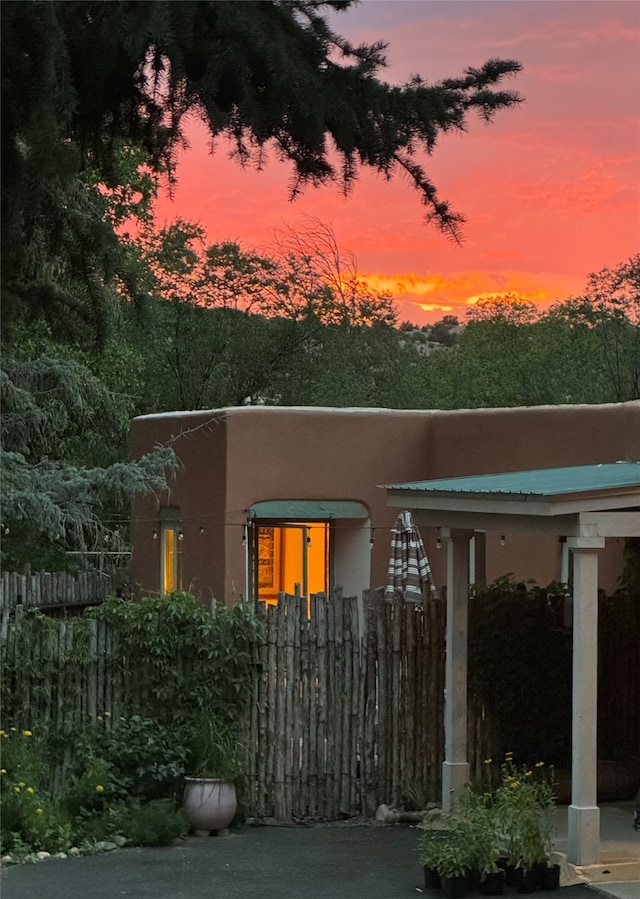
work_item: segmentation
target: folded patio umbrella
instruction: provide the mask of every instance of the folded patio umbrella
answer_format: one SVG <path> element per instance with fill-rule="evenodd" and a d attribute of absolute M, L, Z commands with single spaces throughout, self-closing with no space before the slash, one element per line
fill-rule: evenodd
<path fill-rule="evenodd" d="M 410 511 L 405 511 L 400 513 L 392 530 L 391 551 L 389 562 L 387 584 L 384 595 L 387 601 L 392 601 L 397 598 L 416 603 L 423 603 L 424 585 L 428 582 L 430 595 L 434 596 L 436 592 L 429 563 L 421 536 L 413 523 Z"/>

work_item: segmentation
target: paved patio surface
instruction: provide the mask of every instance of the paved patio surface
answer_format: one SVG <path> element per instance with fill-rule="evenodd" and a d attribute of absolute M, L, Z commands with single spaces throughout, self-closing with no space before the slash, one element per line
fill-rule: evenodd
<path fill-rule="evenodd" d="M 640 899 L 640 832 L 634 831 L 632 826 L 634 803 L 630 802 L 605 803 L 600 806 L 600 858 L 598 864 L 565 869 L 563 883 L 586 883 L 616 899 Z M 562 806 L 556 809 L 556 831 L 555 848 L 562 853 L 567 853 L 567 806 Z"/>
<path fill-rule="evenodd" d="M 98 856 L 45 861 L 38 864 L 3 868 L 0 883 L 2 899 L 209 899 L 405 899 L 427 895 L 417 854 L 418 830 L 408 825 L 368 825 L 354 826 L 282 827 L 241 827 L 226 837 L 189 838 L 169 848 L 118 850 Z M 611 899 L 601 892 L 608 884 L 592 885 L 579 881 L 553 895 L 562 899 Z M 609 894 L 624 899 L 640 898 L 640 883 L 629 882 L 625 885 L 636 892 Z M 630 836 L 639 837 L 629 826 Z M 551 895 L 539 892 L 535 896 Z"/>

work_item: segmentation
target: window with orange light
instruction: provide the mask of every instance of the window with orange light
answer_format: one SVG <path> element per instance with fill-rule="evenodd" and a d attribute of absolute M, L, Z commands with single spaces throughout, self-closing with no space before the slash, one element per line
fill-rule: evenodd
<path fill-rule="evenodd" d="M 163 595 L 182 589 L 182 532 L 177 523 L 163 523 L 162 528 L 162 591 Z"/>
<path fill-rule="evenodd" d="M 254 596 L 270 605 L 276 603 L 279 593 L 284 592 L 293 595 L 297 593 L 307 597 L 318 592 L 329 592 L 329 549 L 330 527 L 329 522 L 315 521 L 311 522 L 288 522 L 260 523 L 255 526 L 255 539 L 253 555 L 253 572 Z"/>

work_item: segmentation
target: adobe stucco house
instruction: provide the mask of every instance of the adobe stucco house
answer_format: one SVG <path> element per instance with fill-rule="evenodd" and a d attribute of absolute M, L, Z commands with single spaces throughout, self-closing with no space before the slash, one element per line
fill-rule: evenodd
<path fill-rule="evenodd" d="M 132 447 L 134 457 L 170 440 L 180 460 L 180 471 L 165 497 L 136 499 L 132 519 L 132 573 L 135 593 L 160 593 L 182 586 L 208 601 L 212 596 L 230 605 L 242 596 L 274 600 L 279 591 L 320 592 L 339 586 L 349 596 L 386 583 L 391 530 L 399 509 L 388 506 L 383 485 L 480 474 L 640 459 L 640 402 L 610 405 L 543 407 L 459 411 L 258 407 L 236 407 L 217 410 L 146 415 L 133 420 Z M 529 535 L 524 541 L 504 532 L 478 532 L 472 542 L 470 580 L 490 581 L 510 571 L 518 579 L 533 578 L 540 584 L 568 577 L 569 554 L 557 537 Z M 623 538 L 611 538 L 600 555 L 599 586 L 612 591 L 620 572 Z M 446 563 L 435 526 L 421 530 L 438 589 L 446 580 Z"/>
<path fill-rule="evenodd" d="M 621 572 L 624 537 L 640 535 L 640 401 L 614 405 L 543 407 L 442 412 L 353 409 L 250 407 L 144 416 L 133 422 L 133 451 L 136 456 L 170 440 L 182 467 L 167 496 L 136 500 L 132 519 L 133 575 L 136 592 L 164 592 L 184 586 L 206 600 L 212 596 L 231 604 L 241 596 L 275 601 L 278 591 L 306 594 L 341 587 L 348 596 L 385 584 L 390 550 L 390 531 L 400 508 L 416 512 L 437 586 L 447 584 L 445 751 L 443 766 L 443 804 L 446 808 L 452 793 L 467 781 L 467 601 L 469 581 L 490 581 L 506 573 L 545 584 L 554 579 L 573 581 L 572 802 L 568 809 L 569 861 L 591 865 L 599 858 L 599 811 L 596 800 L 597 760 L 597 589 L 612 591 Z"/>

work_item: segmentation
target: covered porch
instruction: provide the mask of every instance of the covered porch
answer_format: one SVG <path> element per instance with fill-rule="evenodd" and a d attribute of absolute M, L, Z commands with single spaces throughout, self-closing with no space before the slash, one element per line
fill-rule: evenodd
<path fill-rule="evenodd" d="M 640 462 L 634 461 L 491 474 L 385 485 L 388 506 L 410 510 L 418 527 L 436 527 L 447 552 L 446 584 L 447 596 L 445 703 L 445 753 L 442 782 L 443 808 L 449 808 L 452 792 L 460 790 L 470 777 L 467 749 L 467 649 L 470 542 L 476 532 L 491 531 L 525 539 L 538 533 L 564 538 L 573 558 L 573 649 L 571 802 L 567 822 L 567 856 L 572 865 L 596 865 L 600 857 L 600 813 L 597 800 L 598 557 L 608 537 L 640 537 Z"/>

